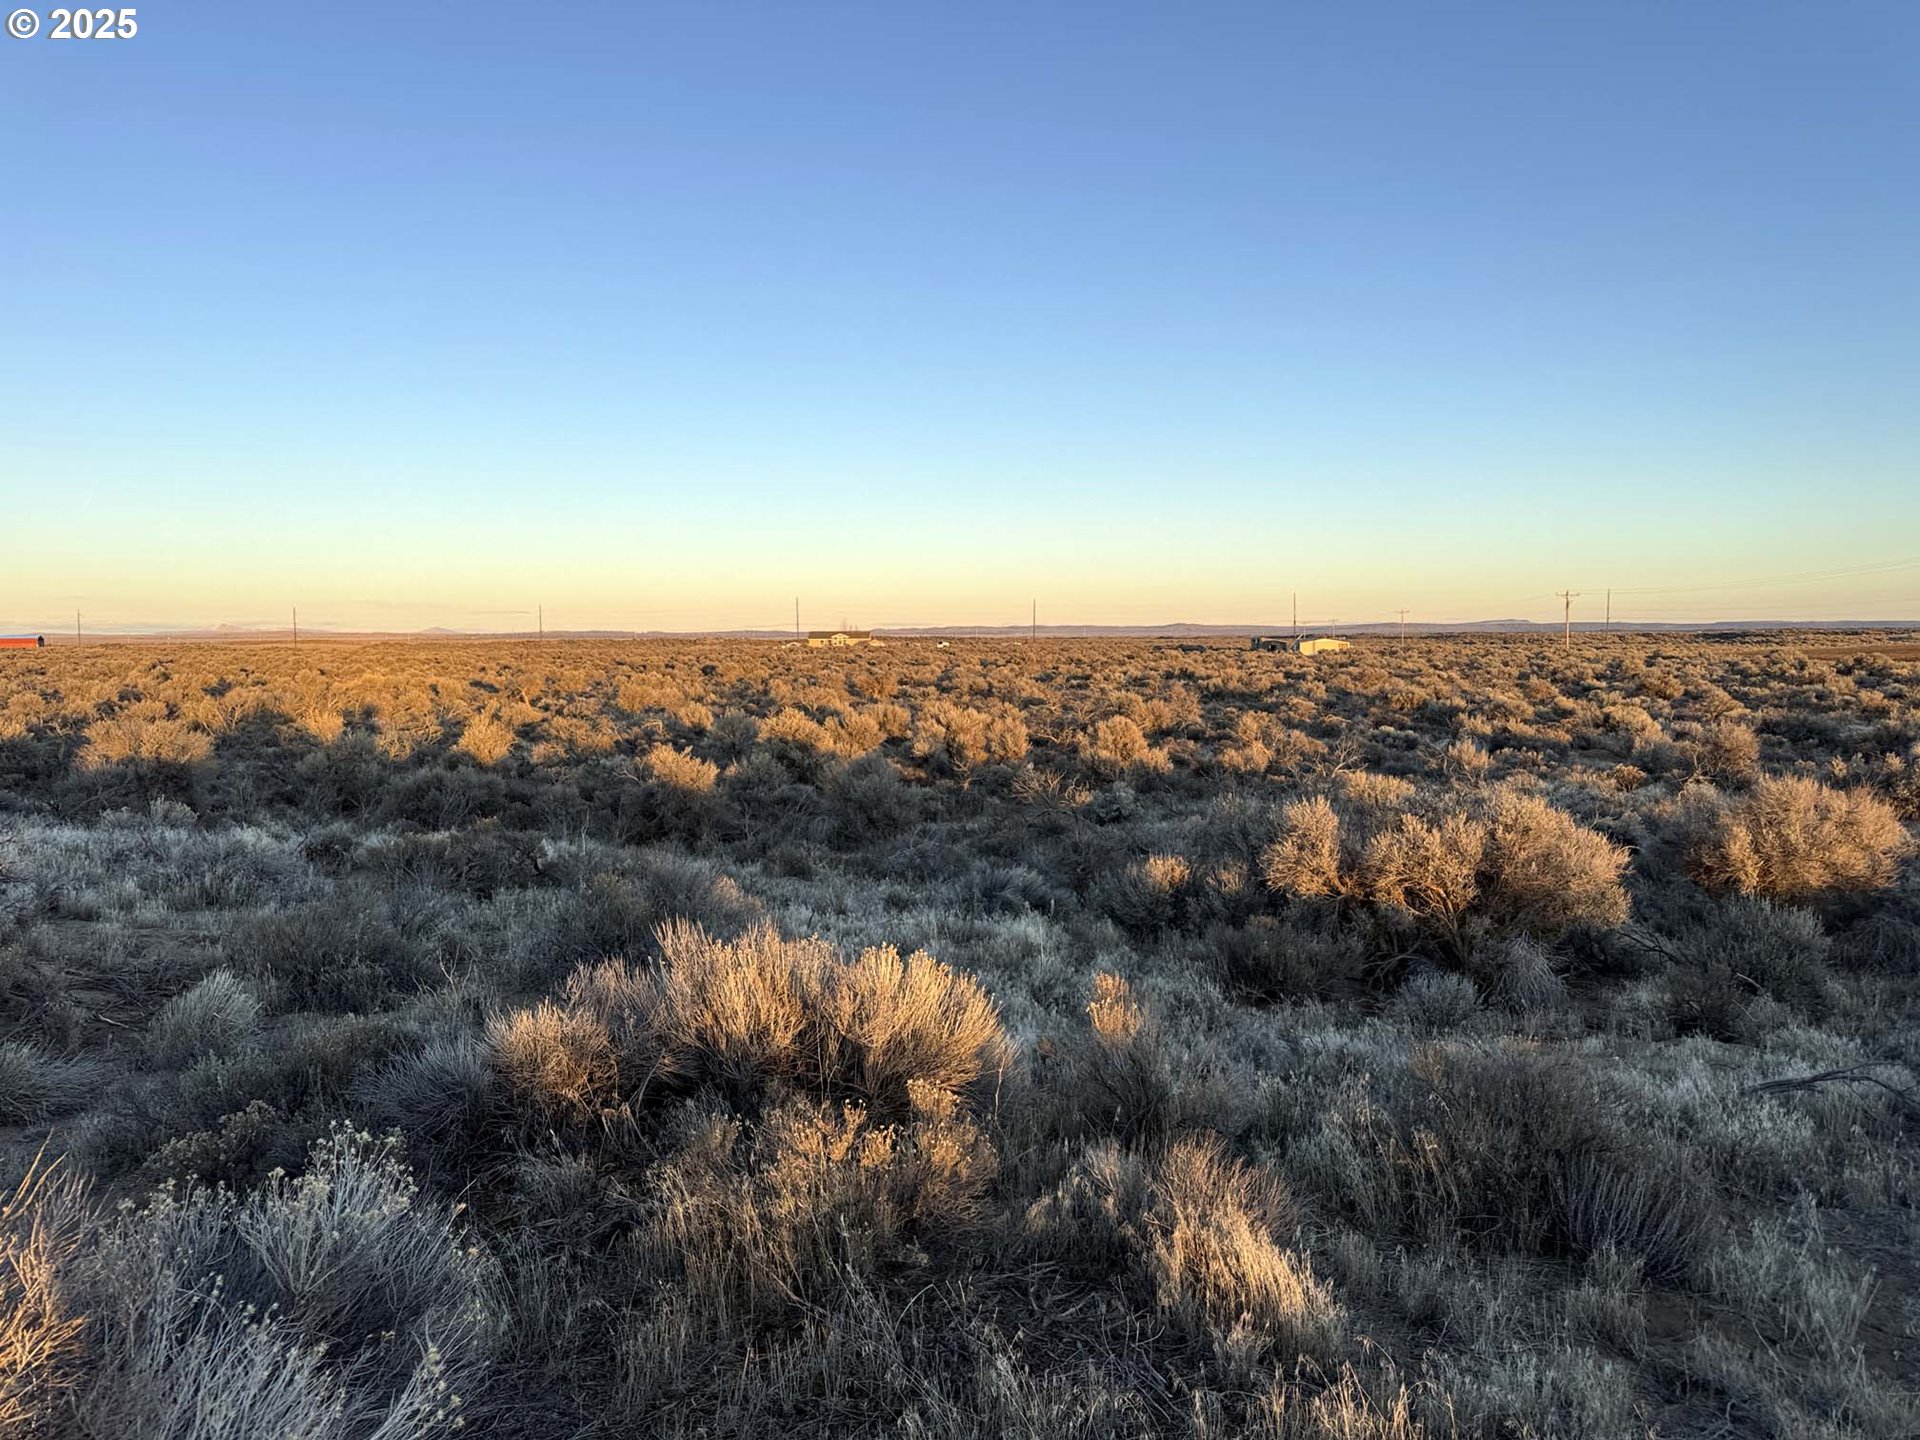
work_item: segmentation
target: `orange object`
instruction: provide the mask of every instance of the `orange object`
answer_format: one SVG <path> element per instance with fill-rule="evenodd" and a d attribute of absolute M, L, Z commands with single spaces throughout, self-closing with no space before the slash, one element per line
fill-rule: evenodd
<path fill-rule="evenodd" d="M 43 648 L 46 643 L 44 636 L 0 636 L 0 648 Z"/>

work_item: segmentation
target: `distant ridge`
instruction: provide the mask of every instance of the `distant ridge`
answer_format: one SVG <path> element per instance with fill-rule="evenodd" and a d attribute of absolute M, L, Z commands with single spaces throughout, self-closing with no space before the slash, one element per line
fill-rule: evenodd
<path fill-rule="evenodd" d="M 1242 638 L 1260 634 L 1287 634 L 1293 628 L 1286 622 L 1264 625 L 1174 622 L 1144 625 L 1046 625 L 874 627 L 872 633 L 880 639 L 1016 639 L 1036 635 L 1042 638 Z M 1575 621 L 1571 629 L 1582 634 L 1719 634 L 1800 631 L 1815 633 L 1920 631 L 1920 620 L 1825 621 L 1819 620 L 1726 620 L 1707 622 L 1626 622 Z M 85 643 L 130 642 L 145 640 L 204 641 L 292 641 L 289 627 L 230 624 L 182 629 L 157 624 L 124 626 L 85 633 Z M 535 640 L 535 631 L 462 630 L 443 626 L 411 631 L 364 631 L 301 626 L 300 638 L 313 641 L 480 640 Z M 727 639 L 791 642 L 796 638 L 790 630 L 756 629 L 687 630 L 546 630 L 546 640 Z M 1405 635 L 1490 634 L 1559 635 L 1563 624 L 1512 618 L 1462 622 L 1406 623 Z M 1403 632 L 1397 621 L 1300 627 L 1300 633 L 1351 636 L 1396 636 Z M 50 629 L 45 631 L 49 646 L 73 645 L 73 636 Z M 0 633 L 34 633 L 34 627 L 0 623 Z"/>

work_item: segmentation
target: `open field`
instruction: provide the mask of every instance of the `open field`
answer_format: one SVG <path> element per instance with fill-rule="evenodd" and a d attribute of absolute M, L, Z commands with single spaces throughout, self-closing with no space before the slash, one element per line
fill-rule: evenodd
<path fill-rule="evenodd" d="M 1316 659 L 1142 640 L 912 642 L 840 653 L 734 641 L 56 647 L 0 657 L 0 1196 L 0 1433 L 97 1437 L 689 1436 L 1850 1437 L 1920 1434 L 1920 862 L 1920 646 L 1890 638 L 1575 636 L 1372 639 Z"/>

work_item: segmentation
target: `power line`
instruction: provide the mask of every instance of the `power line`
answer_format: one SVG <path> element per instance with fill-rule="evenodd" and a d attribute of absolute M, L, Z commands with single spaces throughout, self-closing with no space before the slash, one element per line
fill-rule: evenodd
<path fill-rule="evenodd" d="M 1571 600 L 1581 593 L 1569 591 L 1557 592 L 1563 603 L 1563 625 L 1564 643 L 1568 649 L 1571 645 Z"/>

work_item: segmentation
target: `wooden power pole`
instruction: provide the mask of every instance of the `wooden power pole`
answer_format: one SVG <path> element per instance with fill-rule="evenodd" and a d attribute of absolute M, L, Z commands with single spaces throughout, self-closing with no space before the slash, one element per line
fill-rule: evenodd
<path fill-rule="evenodd" d="M 1409 612 L 1407 608 L 1401 608 L 1396 611 L 1399 618 L 1399 639 L 1403 644 L 1406 637 L 1406 618 Z"/>
<path fill-rule="evenodd" d="M 1579 592 L 1573 592 L 1569 591 L 1559 592 L 1559 598 L 1563 598 L 1563 638 L 1565 646 L 1570 649 L 1571 641 L 1571 628 L 1570 619 L 1571 599 L 1578 598 Z"/>

